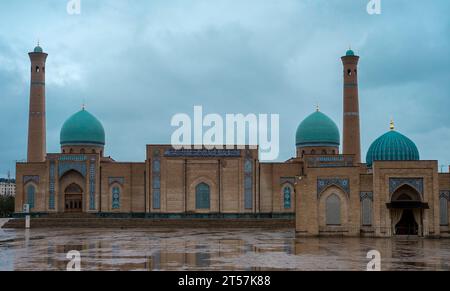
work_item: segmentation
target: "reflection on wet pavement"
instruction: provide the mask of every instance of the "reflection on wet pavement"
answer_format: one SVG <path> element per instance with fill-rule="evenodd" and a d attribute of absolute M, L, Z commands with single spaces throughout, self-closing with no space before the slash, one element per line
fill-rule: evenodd
<path fill-rule="evenodd" d="M 382 255 L 381 270 L 450 270 L 450 240 L 399 239 L 343 238 L 296 238 L 293 230 L 241 229 L 214 230 L 188 229 L 128 230 L 92 229 L 0 230 L 0 270 L 65 270 L 67 264 L 66 253 L 72 250 L 80 251 L 82 257 L 81 266 L 82 270 L 250 270 L 254 271 L 277 270 L 365 270 L 368 262 L 366 255 L 371 250 L 378 250 Z"/>

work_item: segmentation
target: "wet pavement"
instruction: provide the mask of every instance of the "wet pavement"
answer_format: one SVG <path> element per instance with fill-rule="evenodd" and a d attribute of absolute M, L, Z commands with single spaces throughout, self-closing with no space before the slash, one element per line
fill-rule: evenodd
<path fill-rule="evenodd" d="M 70 251 L 75 250 L 81 253 L 81 270 L 244 270 L 254 271 L 277 270 L 366 270 L 369 261 L 366 257 L 369 251 L 376 250 L 381 253 L 381 270 L 450 270 L 450 239 L 435 240 L 415 239 L 327 238 L 296 238 L 293 230 L 241 229 L 212 230 L 208 229 L 185 229 L 181 230 L 167 229 L 150 230 L 72 229 L 54 229 L 8 230 L 0 229 L 0 270 L 65 270 L 69 261 L 65 255 Z"/>
<path fill-rule="evenodd" d="M 0 218 L 0 230 L 1 228 L 9 219 L 7 218 Z"/>

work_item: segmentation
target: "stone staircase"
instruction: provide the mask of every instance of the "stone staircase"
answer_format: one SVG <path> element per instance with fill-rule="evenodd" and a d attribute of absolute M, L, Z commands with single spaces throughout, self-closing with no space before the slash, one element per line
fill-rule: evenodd
<path fill-rule="evenodd" d="M 213 228 L 217 229 L 232 228 L 267 228 L 271 229 L 290 228 L 294 229 L 295 225 L 294 220 L 286 219 L 159 219 L 103 218 L 99 218 L 94 215 L 84 214 L 57 214 L 42 218 L 35 218 L 31 219 L 31 228 L 109 228 L 125 229 L 134 228 Z M 25 228 L 25 219 L 11 219 L 2 227 L 12 229 L 21 229 Z"/>
<path fill-rule="evenodd" d="M 81 219 L 96 218 L 98 217 L 94 214 L 84 213 L 55 213 L 53 214 L 49 214 L 44 218 L 59 219 Z"/>

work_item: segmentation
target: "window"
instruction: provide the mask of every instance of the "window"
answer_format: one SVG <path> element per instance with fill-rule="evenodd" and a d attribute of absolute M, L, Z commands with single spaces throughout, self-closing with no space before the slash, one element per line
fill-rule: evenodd
<path fill-rule="evenodd" d="M 251 160 L 246 160 L 245 163 L 245 173 L 251 173 L 253 169 L 253 164 Z"/>
<path fill-rule="evenodd" d="M 113 187 L 112 190 L 112 209 L 120 209 L 120 188 L 118 187 Z"/>
<path fill-rule="evenodd" d="M 441 197 L 440 200 L 440 225 L 445 226 L 446 226 L 449 224 L 448 217 L 448 201 L 445 197 Z"/>
<path fill-rule="evenodd" d="M 329 225 L 341 225 L 340 203 L 340 198 L 335 194 L 333 194 L 327 198 L 326 203 L 326 224 Z"/>
<path fill-rule="evenodd" d="M 361 203 L 362 203 L 362 225 L 365 226 L 371 226 L 372 224 L 372 200 L 369 198 L 364 198 Z"/>
<path fill-rule="evenodd" d="M 152 199 L 153 209 L 160 209 L 161 207 L 161 163 L 158 155 L 152 162 L 152 169 L 153 173 L 152 178 Z"/>
<path fill-rule="evenodd" d="M 290 209 L 292 205 L 291 206 L 291 201 L 292 193 L 291 188 L 288 186 L 286 186 L 283 191 L 284 204 L 284 208 L 286 209 Z"/>
<path fill-rule="evenodd" d="M 32 209 L 35 207 L 35 191 L 36 191 L 34 186 L 33 185 L 29 185 L 27 188 L 27 204 L 29 204 L 29 208 Z"/>
<path fill-rule="evenodd" d="M 249 209 L 247 210 L 253 209 L 253 162 L 254 161 L 249 158 L 247 158 L 245 162 L 244 169 L 244 205 L 245 209 Z"/>
<path fill-rule="evenodd" d="M 158 160 L 154 160 L 153 167 L 153 171 L 158 172 L 160 172 L 160 161 Z"/>
<path fill-rule="evenodd" d="M 196 186 L 196 209 L 210 209 L 210 186 L 204 183 L 202 183 Z"/>
<path fill-rule="evenodd" d="M 40 70 L 39 66 L 36 66 L 36 72 L 39 73 L 40 71 Z"/>
<path fill-rule="evenodd" d="M 315 155 L 316 153 L 316 151 L 315 150 L 311 150 L 311 155 Z"/>

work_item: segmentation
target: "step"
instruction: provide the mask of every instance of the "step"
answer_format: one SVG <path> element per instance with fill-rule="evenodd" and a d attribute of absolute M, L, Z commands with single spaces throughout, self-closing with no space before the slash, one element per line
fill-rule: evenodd
<path fill-rule="evenodd" d="M 31 227 L 34 228 L 173 228 L 260 228 L 294 228 L 295 225 L 293 220 L 289 220 L 281 219 L 277 220 L 273 219 L 260 219 L 256 220 L 246 219 L 224 219 L 222 220 L 216 219 L 132 219 L 94 218 L 36 218 L 31 220 Z M 12 219 L 5 224 L 2 228 L 23 229 L 25 226 L 25 219 Z"/>

